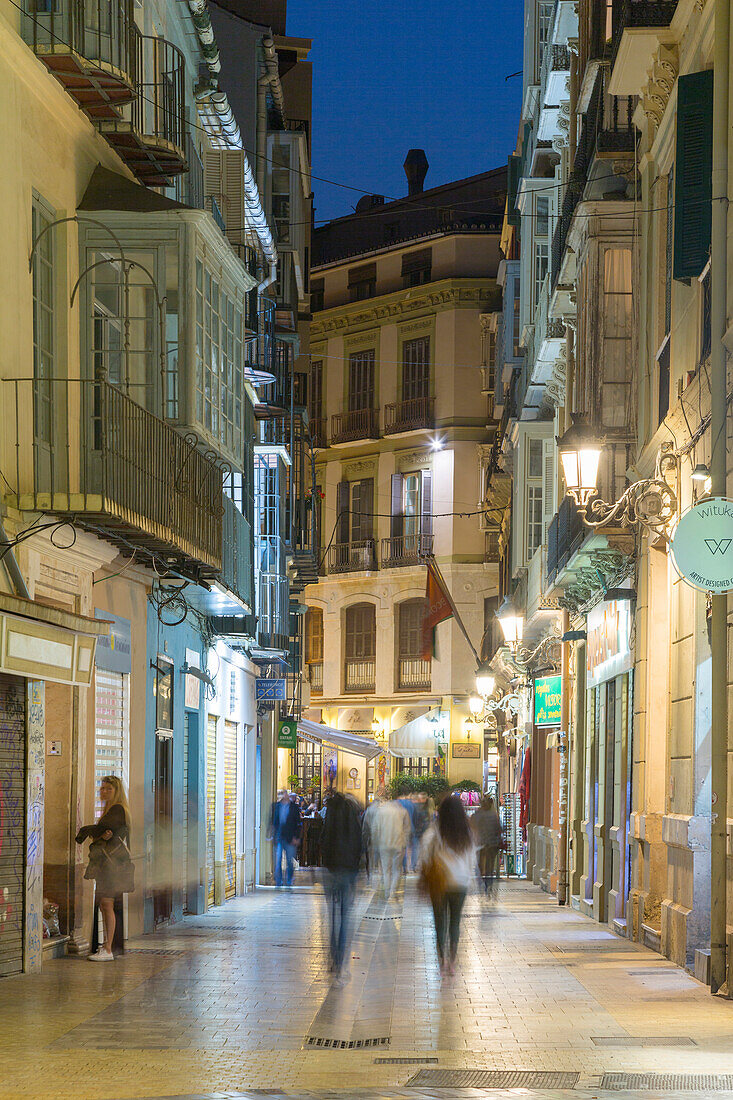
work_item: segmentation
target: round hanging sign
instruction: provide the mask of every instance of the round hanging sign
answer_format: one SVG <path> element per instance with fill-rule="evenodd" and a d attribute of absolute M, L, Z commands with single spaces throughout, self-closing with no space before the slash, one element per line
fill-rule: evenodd
<path fill-rule="evenodd" d="M 671 538 L 671 551 L 674 564 L 679 574 L 694 587 L 708 592 L 721 593 L 733 591 L 733 502 L 719 496 L 699 502 L 682 515 Z"/>

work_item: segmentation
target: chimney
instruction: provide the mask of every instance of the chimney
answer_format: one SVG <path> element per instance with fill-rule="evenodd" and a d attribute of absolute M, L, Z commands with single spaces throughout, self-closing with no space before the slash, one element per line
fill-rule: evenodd
<path fill-rule="evenodd" d="M 404 162 L 404 168 L 408 183 L 408 195 L 411 196 L 422 193 L 424 180 L 428 170 L 429 164 L 425 153 L 423 149 L 410 149 Z"/>

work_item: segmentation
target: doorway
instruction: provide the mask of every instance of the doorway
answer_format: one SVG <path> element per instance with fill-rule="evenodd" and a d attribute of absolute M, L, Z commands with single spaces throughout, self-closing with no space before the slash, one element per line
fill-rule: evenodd
<path fill-rule="evenodd" d="M 172 912 L 172 775 L 173 739 L 171 735 L 164 735 L 159 732 L 156 737 L 155 762 L 155 793 L 154 808 L 156 868 L 154 892 L 154 921 L 156 925 L 170 920 Z"/>

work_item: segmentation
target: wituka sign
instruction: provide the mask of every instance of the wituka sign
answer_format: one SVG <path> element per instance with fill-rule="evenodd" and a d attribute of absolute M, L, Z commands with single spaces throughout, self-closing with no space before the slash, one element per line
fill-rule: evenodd
<path fill-rule="evenodd" d="M 712 497 L 698 503 L 683 514 L 676 527 L 671 540 L 671 553 L 676 569 L 685 580 L 696 588 L 713 593 L 725 593 L 733 590 L 733 501 L 720 497 Z"/>

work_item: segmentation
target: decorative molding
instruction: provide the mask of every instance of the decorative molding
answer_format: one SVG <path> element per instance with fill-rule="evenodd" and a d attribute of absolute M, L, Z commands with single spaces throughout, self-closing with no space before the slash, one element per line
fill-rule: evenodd
<path fill-rule="evenodd" d="M 357 312 L 352 305 L 346 304 L 332 309 L 334 314 L 342 310 L 347 312 L 327 317 L 320 313 L 311 323 L 311 340 L 315 341 L 329 333 L 372 325 L 382 320 L 402 317 L 409 318 L 417 313 L 448 308 L 486 308 L 496 289 L 495 281 L 486 279 L 465 287 L 446 280 L 446 285 L 417 294 L 413 291 L 402 291 L 400 297 L 392 301 L 377 300 L 373 306 L 366 307 L 362 304 Z"/>
<path fill-rule="evenodd" d="M 418 466 L 431 466 L 432 456 L 428 451 L 411 451 L 413 452 L 395 453 L 395 467 L 397 472 L 403 472 Z"/>
<path fill-rule="evenodd" d="M 642 89 L 642 107 L 647 118 L 652 141 L 660 125 L 673 89 L 679 73 L 679 55 L 677 46 L 661 44 L 656 51 L 651 69 L 648 72 L 649 81 Z"/>
<path fill-rule="evenodd" d="M 374 473 L 377 466 L 377 458 L 363 459 L 345 464 L 342 468 L 343 476 L 346 480 L 353 478 L 357 479 L 360 475 Z"/>
<path fill-rule="evenodd" d="M 434 325 L 434 318 L 430 316 L 420 320 L 405 324 L 400 324 L 398 327 L 400 334 L 416 332 L 432 332 Z"/>
<path fill-rule="evenodd" d="M 375 347 L 375 354 L 379 341 L 380 331 L 379 326 L 374 326 L 365 331 L 363 330 L 350 336 L 344 337 L 344 349 L 360 349 L 363 345 L 365 349 Z"/>

